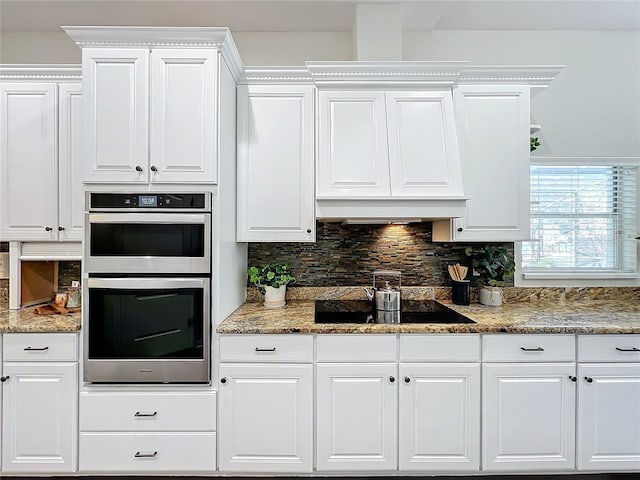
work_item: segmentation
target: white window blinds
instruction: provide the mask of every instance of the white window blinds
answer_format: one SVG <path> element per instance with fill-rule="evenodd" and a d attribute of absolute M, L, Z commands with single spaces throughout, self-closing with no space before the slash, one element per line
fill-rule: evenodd
<path fill-rule="evenodd" d="M 524 272 L 634 272 L 636 266 L 637 166 L 561 166 L 532 164 L 531 169 L 531 240 L 522 244 L 522 264 Z"/>

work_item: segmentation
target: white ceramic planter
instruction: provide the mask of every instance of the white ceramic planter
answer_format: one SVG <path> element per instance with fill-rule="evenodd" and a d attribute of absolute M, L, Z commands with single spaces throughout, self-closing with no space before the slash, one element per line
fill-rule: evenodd
<path fill-rule="evenodd" d="M 278 288 L 267 286 L 265 288 L 265 297 L 264 306 L 268 308 L 280 308 L 285 306 L 286 285 L 283 285 Z"/>
<path fill-rule="evenodd" d="M 479 299 L 481 304 L 489 306 L 498 306 L 502 305 L 503 301 L 503 295 L 501 289 L 497 287 L 482 287 L 480 290 Z"/>

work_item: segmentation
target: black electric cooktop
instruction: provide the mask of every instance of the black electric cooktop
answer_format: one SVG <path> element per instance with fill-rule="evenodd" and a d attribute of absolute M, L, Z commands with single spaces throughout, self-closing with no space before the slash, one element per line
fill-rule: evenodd
<path fill-rule="evenodd" d="M 431 323 L 436 324 L 477 323 L 434 300 L 403 300 L 400 313 L 376 312 L 373 302 L 366 300 L 315 300 L 315 323 Z"/>

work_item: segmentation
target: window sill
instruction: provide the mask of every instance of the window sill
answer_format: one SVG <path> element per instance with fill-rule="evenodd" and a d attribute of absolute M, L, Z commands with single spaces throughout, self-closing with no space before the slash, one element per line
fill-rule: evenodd
<path fill-rule="evenodd" d="M 560 286 L 569 287 L 579 287 L 584 286 L 588 287 L 627 286 L 640 286 L 640 273 L 604 272 L 575 273 L 569 272 L 526 272 L 516 276 L 515 286 L 528 287 Z"/>

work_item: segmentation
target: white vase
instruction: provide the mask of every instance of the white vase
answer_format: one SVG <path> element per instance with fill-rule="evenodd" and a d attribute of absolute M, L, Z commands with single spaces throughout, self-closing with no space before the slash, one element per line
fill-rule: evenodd
<path fill-rule="evenodd" d="M 266 286 L 265 289 L 265 297 L 264 306 L 268 308 L 281 308 L 285 306 L 286 285 L 283 285 L 277 288 Z"/>
<path fill-rule="evenodd" d="M 497 287 L 482 287 L 480 290 L 480 297 L 479 299 L 481 304 L 489 306 L 498 306 L 502 305 L 503 301 L 503 295 L 501 289 Z"/>

